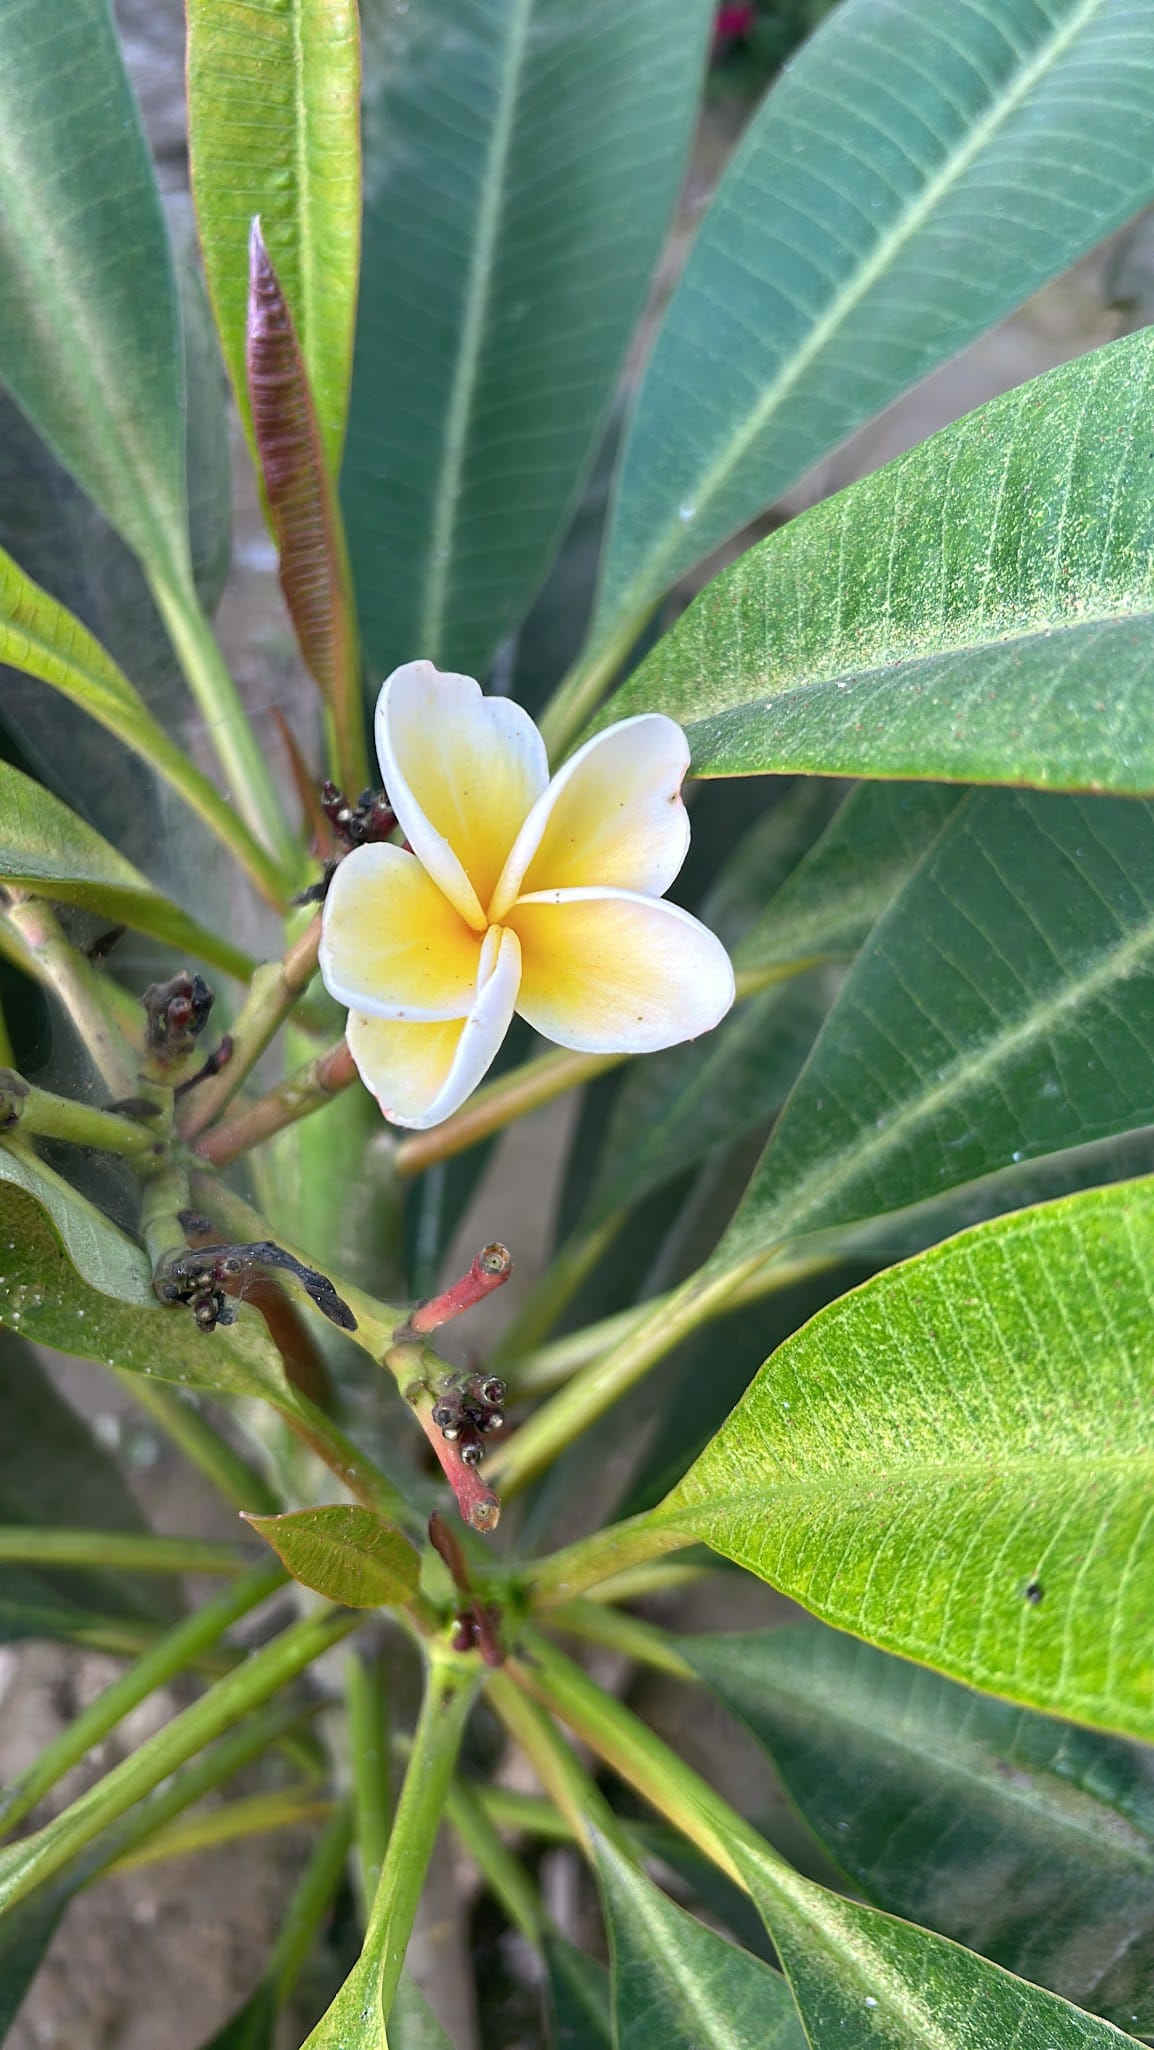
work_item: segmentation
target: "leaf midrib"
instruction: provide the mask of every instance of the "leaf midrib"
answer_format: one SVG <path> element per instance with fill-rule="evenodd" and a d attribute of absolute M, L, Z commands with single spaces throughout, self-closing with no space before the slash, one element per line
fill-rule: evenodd
<path fill-rule="evenodd" d="M 438 660 L 443 654 L 441 639 L 470 415 L 479 372 L 480 347 L 487 316 L 492 279 L 492 264 L 500 227 L 504 191 L 515 125 L 520 82 L 526 56 L 534 0 L 515 0 L 508 28 L 508 60 L 505 70 L 505 87 L 492 133 L 467 277 L 464 314 L 446 416 L 446 434 L 433 505 L 424 600 L 422 605 L 417 652 Z"/>
<path fill-rule="evenodd" d="M 795 354 L 754 405 L 698 487 L 691 495 L 697 514 L 714 499 L 765 428 L 778 406 L 799 382 L 832 337 L 930 215 L 940 199 L 966 171 L 988 141 L 1008 119 L 1101 8 L 1101 0 L 1084 0 L 1020 72 L 1012 88 L 995 102 L 885 235 L 832 301 Z M 609 632 L 613 621 L 636 611 L 653 590 L 663 588 L 664 565 L 677 557 L 676 545 L 684 528 L 667 525 L 657 544 L 616 599 L 613 615 L 598 620 L 598 638 Z M 715 546 L 726 536 L 717 534 L 710 546 Z"/>

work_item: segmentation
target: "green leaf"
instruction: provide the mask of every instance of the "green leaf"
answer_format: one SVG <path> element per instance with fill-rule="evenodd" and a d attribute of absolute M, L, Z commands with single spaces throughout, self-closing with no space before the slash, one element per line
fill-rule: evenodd
<path fill-rule="evenodd" d="M 452 2050 L 452 2045 L 411 1974 L 403 1970 L 388 2020 L 388 2050 Z"/>
<path fill-rule="evenodd" d="M 805 2039 L 788 1985 L 778 1972 L 729 1942 L 679 1908 L 603 1840 L 597 1840 L 597 1860 L 612 1954 L 612 1984 L 615 2050 L 731 2050 L 805 2050 Z"/>
<path fill-rule="evenodd" d="M 132 548 L 153 571 L 188 575 L 183 372 L 179 315 L 170 250 L 152 164 L 106 0 L 15 0 L 5 15 L 0 83 L 0 264 L 6 283 L 0 307 L 0 376 L 44 438 Z"/>
<path fill-rule="evenodd" d="M 605 1967 L 560 1936 L 546 1937 L 544 1947 L 548 1977 L 550 2029 L 548 2038 L 550 2050 L 613 2050 L 609 1977 Z"/>
<path fill-rule="evenodd" d="M 779 1952 L 812 2050 L 948 2050 L 1109 2050 L 1134 2039 L 940 1937 L 829 1893 L 799 1877 L 776 1858 L 743 1843 L 733 1849 Z"/>
<path fill-rule="evenodd" d="M 1154 1738 L 1154 1621 L 1148 1594 L 1154 1551 L 1149 1505 L 1154 1475 L 1154 1394 L 1147 1371 L 1154 1250 L 1154 1178 L 1083 1193 L 982 1225 L 876 1277 L 821 1312 L 767 1361 L 748 1392 L 657 1515 L 761 1576 L 838 1628 L 1018 1703 L 1140 1738 Z"/>
<path fill-rule="evenodd" d="M 1154 17 L 1136 0 L 971 0 L 947 10 L 936 0 L 845 0 L 775 86 L 739 146 L 700 233 L 653 350 L 625 449 L 594 635 L 618 634 L 690 568 L 748 522 L 835 445 L 1147 203 L 1153 186 Z"/>
<path fill-rule="evenodd" d="M 720 574 L 612 700 L 612 716 L 660 708 L 686 724 L 697 774 L 709 776 L 804 770 L 827 774 L 921 777 L 1140 793 L 1154 789 L 1154 723 L 1151 719 L 1154 514 L 1150 429 L 1154 336 L 1146 329 L 1006 394 L 789 524 Z"/>
<path fill-rule="evenodd" d="M 0 2043 L 4 2041 L 45 1958 L 75 1889 L 74 1882 L 64 1878 L 42 1888 L 0 1918 Z"/>
<path fill-rule="evenodd" d="M 191 0 L 188 9 L 188 105 L 191 178 L 209 289 L 242 420 L 254 446 L 245 362 L 249 231 L 256 216 L 291 310 L 317 408 L 329 467 L 334 475 L 339 464 L 348 406 L 360 237 L 360 44 L 356 0 Z"/>
<path fill-rule="evenodd" d="M 262 1535 L 297 1581 L 343 1606 L 371 1608 L 403 1604 L 417 1591 L 420 1568 L 419 1556 L 409 1540 L 366 1508 L 349 1503 L 305 1509 L 274 1516 L 247 1515 L 246 1520 Z"/>
<path fill-rule="evenodd" d="M 832 1631 L 806 1625 L 740 1636 L 679 1639 L 678 1647 L 695 1670 L 769 1751 L 790 1798 L 857 1890 L 894 1913 L 928 1925 L 1132 2031 L 1154 2033 L 1154 1793 L 1147 1756 L 1129 1744 L 999 1703 Z"/>
<path fill-rule="evenodd" d="M 202 2050 L 274 2050 L 279 2007 L 275 1988 L 263 1982 L 238 2011 L 233 2014 L 202 2048 Z"/>
<path fill-rule="evenodd" d="M 18 884 L 53 901 L 81 905 L 153 937 L 247 982 L 255 964 L 226 939 L 198 925 L 174 904 L 151 888 L 145 877 L 67 807 L 31 779 L 0 762 L 0 881 Z"/>
<path fill-rule="evenodd" d="M 708 1 L 526 0 L 461 8 L 457 0 L 429 0 L 401 10 L 388 0 L 367 0 L 364 13 L 366 87 L 364 248 L 351 417 L 342 484 L 361 622 L 373 666 L 380 673 L 417 653 L 481 675 L 528 605 L 572 514 L 670 218 L 690 137 L 712 9 Z"/>
<path fill-rule="evenodd" d="M 144 1252 L 43 1163 L 24 1154 L 0 1149 L 0 1323 L 56 1350 L 194 1387 L 265 1398 L 284 1410 L 294 1403 L 275 1351 L 256 1312 L 242 1307 L 236 1325 L 206 1336 L 183 1310 L 163 1308 L 153 1294 L 148 1260 Z"/>
<path fill-rule="evenodd" d="M 1154 1122 L 1154 1051 L 1146 1028 L 1154 971 L 1154 810 L 1143 802 L 987 792 L 966 798 L 860 954 L 718 1253 L 719 1262 L 739 1264 L 781 1242 L 904 1208 L 1018 1163 Z"/>

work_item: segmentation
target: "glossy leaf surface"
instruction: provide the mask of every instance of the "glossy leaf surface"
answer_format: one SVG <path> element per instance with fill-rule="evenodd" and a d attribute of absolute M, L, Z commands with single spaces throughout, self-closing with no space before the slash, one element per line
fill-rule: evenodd
<path fill-rule="evenodd" d="M 778 1972 L 726 1940 L 667 1899 L 647 1878 L 601 1840 L 596 1853 L 612 1954 L 612 1984 L 615 2050 L 671 2050 L 671 2046 L 693 2045 L 695 2050 L 805 2050 L 805 2039 L 788 1985 Z"/>
<path fill-rule="evenodd" d="M 612 701 L 613 716 L 660 708 L 687 725 L 697 774 L 727 775 L 801 770 L 827 774 L 918 777 L 1135 792 L 1154 790 L 1154 723 L 1151 719 L 1154 513 L 1150 417 L 1154 338 L 1149 329 L 1075 361 L 1003 396 L 790 523 L 720 574 Z"/>
<path fill-rule="evenodd" d="M 1154 1395 L 1147 1370 L 1154 1262 L 1154 1180 L 1085 1193 L 985 1224 L 878 1276 L 821 1312 L 772 1356 L 710 1445 L 657 1514 L 779 1587 L 829 1623 L 995 1694 L 1124 1734 L 1154 1738 L 1154 1617 L 1148 1597 L 1154 1550 L 1149 1504 L 1154 1472 Z"/>
<path fill-rule="evenodd" d="M 1145 1027 L 1154 986 L 1154 811 L 1143 802 L 986 792 L 967 798 L 863 949 L 757 1170 L 718 1257 L 736 1262 L 789 1238 L 895 1211 L 1021 1162 L 1154 1122 L 1154 1050 Z"/>
<path fill-rule="evenodd" d="M 678 1646 L 695 1670 L 768 1749 L 791 1799 L 858 1892 L 907 1919 L 930 1926 L 1136 2033 L 1154 2030 L 1154 1759 L 1141 1748 L 997 1702 L 835 1632 L 805 1625 L 741 1636 L 686 1638 Z"/>
<path fill-rule="evenodd" d="M 106 0 L 18 0 L 6 10 L 0 97 L 0 263 L 6 284 L 0 303 L 0 375 L 40 433 L 130 545 L 151 567 L 180 570 L 188 555 L 182 368 L 179 314 L 169 245 L 152 165 Z"/>
<path fill-rule="evenodd" d="M 410 1541 L 366 1508 L 352 1504 L 335 1504 L 272 1516 L 250 1515 L 246 1518 L 279 1556 L 295 1580 L 333 1601 L 347 1606 L 372 1608 L 402 1603 L 416 1592 L 421 1561 Z"/>
<path fill-rule="evenodd" d="M 251 437 L 251 418 L 245 372 L 247 256 L 251 223 L 256 216 L 287 297 L 316 401 L 328 464 L 333 473 L 339 465 L 349 394 L 360 228 L 359 96 L 360 52 L 356 0 L 224 0 L 188 0 L 188 76 L 190 166 L 205 266 L 221 339 L 241 414 Z"/>
<path fill-rule="evenodd" d="M 148 884 L 147 879 L 78 816 L 39 785 L 6 764 L 0 762 L 0 881 L 14 883 L 56 902 L 82 905 L 245 980 L 252 974 L 252 961 L 225 938 L 203 928 Z"/>
<path fill-rule="evenodd" d="M 371 663 L 379 674 L 418 654 L 447 667 L 483 675 L 497 647 L 522 616 L 573 511 L 672 210 L 693 120 L 712 11 L 707 0 L 630 0 L 429 0 L 403 9 L 383 0 L 365 4 L 365 225 L 352 406 L 343 490 L 360 615 Z"/>
<path fill-rule="evenodd" d="M 739 529 L 851 432 L 1148 202 L 1154 183 L 1154 22 L 1143 0 L 957 0 L 847 0 L 784 73 L 746 132 L 704 224 L 653 351 L 626 446 L 595 634 L 611 632 L 647 609 L 680 575 Z"/>

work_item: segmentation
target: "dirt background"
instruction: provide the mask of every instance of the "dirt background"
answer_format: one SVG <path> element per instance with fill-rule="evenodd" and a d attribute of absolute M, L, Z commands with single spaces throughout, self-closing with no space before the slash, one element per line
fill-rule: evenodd
<path fill-rule="evenodd" d="M 107 1879 L 75 1902 L 7 2042 L 10 2050 L 198 2050 L 253 1988 L 308 1846 L 302 1832 L 285 1832 Z M 790 495 L 791 511 L 886 460 L 995 394 L 1114 337 L 1124 324 L 1105 304 L 1102 254 L 1032 300 L 1023 311 L 901 401 Z M 301 702 L 306 690 L 295 657 L 247 463 L 237 446 L 235 563 L 217 621 L 226 655 L 254 711 Z M 515 1129 L 497 1153 L 459 1237 L 467 1258 L 480 1240 L 499 1236 L 515 1250 L 518 1276 L 484 1313 L 492 1330 L 511 1313 L 548 1252 L 555 1178 L 573 1108 L 562 1104 Z M 61 1389 L 120 1453 L 153 1526 L 162 1533 L 231 1536 L 232 1520 L 196 1473 L 153 1432 L 114 1382 L 86 1363 L 60 1361 L 54 1369 Z M 48 1643 L 0 1648 L 0 1781 L 10 1780 L 120 1669 L 108 1659 Z M 117 0 L 125 47 L 166 192 L 178 207 L 188 190 L 183 104 L 183 12 L 179 0 Z M 470 1874 L 442 1847 L 410 1960 L 458 2050 L 477 2050 L 478 2035 L 468 1963 Z M 683 1691 L 646 1681 L 643 1707 L 655 1724 L 733 1796 L 764 1807 L 775 1798 L 759 1758 L 736 1741 L 732 1723 L 697 1700 L 687 1721 Z M 734 107 L 709 106 L 656 299 L 667 289 L 740 124 Z M 60 1806 L 140 1742 L 187 1698 L 178 1691 L 145 1704 L 57 1793 Z M 734 1584 L 733 1613 L 718 1617 L 718 1592 L 684 1597 L 680 1621 L 710 1627 L 765 1625 L 775 1601 L 768 1591 Z M 542 1873 L 551 1909 L 579 1938 L 583 1932 L 582 1890 L 572 1859 L 552 1853 Z M 530 1968 L 516 1938 L 504 1940 L 503 1970 L 513 1978 Z M 305 2003 L 323 1998 L 323 1975 L 336 1961 L 322 1958 L 303 1992 Z M 282 2050 L 296 2050 L 309 2020 L 306 2010 L 286 2024 Z M 250 1790 L 263 1783 L 258 1772 L 239 1785 Z M 528 2022 L 522 2035 L 528 2050 L 536 2035 Z"/>

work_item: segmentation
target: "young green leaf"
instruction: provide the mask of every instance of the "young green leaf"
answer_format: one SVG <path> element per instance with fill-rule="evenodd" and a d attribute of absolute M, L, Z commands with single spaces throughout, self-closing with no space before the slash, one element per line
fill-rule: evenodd
<path fill-rule="evenodd" d="M 788 1239 L 898 1210 L 1018 1163 L 1154 1122 L 1154 1053 L 1145 1026 L 1154 969 L 1154 808 L 1131 801 L 981 792 L 964 801 L 860 954 L 716 1257 L 735 1265 Z"/>
<path fill-rule="evenodd" d="M 1154 1179 L 1081 1194 L 985 1224 L 871 1280 L 819 1314 L 770 1358 L 724 1426 L 656 1515 L 768 1580 L 828 1622 L 989 1692 L 1122 1734 L 1154 1738 L 1154 1622 L 1147 1591 L 1154 1555 L 1149 1503 L 1154 1474 L 1154 1394 L 1145 1371 L 1154 1267 Z"/>
<path fill-rule="evenodd" d="M 811 2050 L 948 2050 L 1096 2050 L 1117 2050 L 1134 2039 L 942 1938 L 828 1892 L 800 1878 L 774 1857 L 742 1842 L 733 1852 L 781 1956 Z"/>
<path fill-rule="evenodd" d="M 1138 0 L 971 0 L 945 10 L 938 0 L 846 0 L 784 73 L 747 131 L 700 232 L 651 357 L 624 453 L 594 636 L 611 637 L 861 424 L 1146 204 L 1152 192 L 1151 121 L 1154 110 L 1154 18 Z M 802 602 L 825 612 L 816 582 Z"/>
<path fill-rule="evenodd" d="M 18 0 L 5 14 L 4 63 L 0 71 L 0 265 L 6 282 L 0 312 L 0 375 L 40 433 L 149 568 L 164 576 L 189 574 L 180 321 L 169 245 L 152 164 L 106 0 Z"/>
<path fill-rule="evenodd" d="M 921 777 L 1127 792 L 1154 790 L 1154 720 L 1150 718 L 1154 519 L 1148 423 L 1154 377 L 1154 338 L 1146 329 L 1008 393 L 781 529 L 717 577 L 613 699 L 612 717 L 660 708 L 686 724 L 697 774 L 726 775 L 802 770 L 828 774 Z"/>
<path fill-rule="evenodd" d="M 527 608 L 575 505 L 672 212 L 692 127 L 712 11 L 709 1 L 521 0 L 514 6 L 460 8 L 459 0 L 428 0 L 407 9 L 371 0 L 365 6 L 365 225 L 352 407 L 342 486 L 362 627 L 378 674 L 419 654 L 478 676 Z"/>
<path fill-rule="evenodd" d="M 248 1515 L 246 1519 L 279 1556 L 294 1579 L 334 1602 L 351 1607 L 396 1606 L 411 1598 L 417 1590 L 420 1560 L 410 1541 L 364 1506 L 336 1504 L 270 1516 Z"/>
<path fill-rule="evenodd" d="M 252 221 L 258 215 L 291 312 L 315 400 L 327 467 L 334 477 L 340 462 L 348 403 L 360 236 L 360 43 L 356 0 L 188 0 L 188 96 L 190 168 L 205 268 L 224 351 L 246 432 L 253 438 L 245 364 L 247 250 Z"/>
<path fill-rule="evenodd" d="M 601 1838 L 597 1842 L 597 1860 L 612 1954 L 612 1987 L 615 2050 L 669 2050 L 669 2046 L 693 2045 L 695 2050 L 805 2050 L 805 2038 L 788 1985 L 781 1975 L 680 1909 Z"/>
<path fill-rule="evenodd" d="M 1144 1754 L 1135 1746 L 997 1702 L 833 1631 L 806 1625 L 744 1635 L 679 1639 L 679 1651 L 769 1751 L 791 1799 L 857 1890 L 895 1914 L 923 1923 L 1134 2032 L 1154 2033 L 1154 1795 Z"/>
<path fill-rule="evenodd" d="M 86 823 L 39 784 L 0 761 L 0 882 L 15 883 L 51 900 L 82 906 L 151 936 L 246 982 L 253 972 L 253 962 L 226 938 L 202 927 L 148 884 L 147 879 Z"/>

